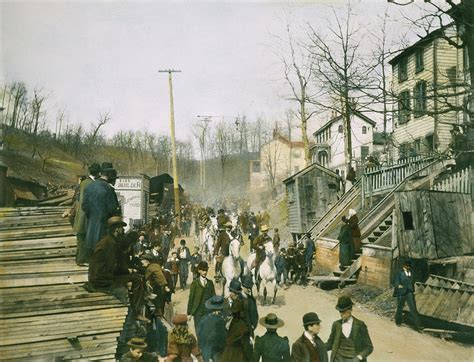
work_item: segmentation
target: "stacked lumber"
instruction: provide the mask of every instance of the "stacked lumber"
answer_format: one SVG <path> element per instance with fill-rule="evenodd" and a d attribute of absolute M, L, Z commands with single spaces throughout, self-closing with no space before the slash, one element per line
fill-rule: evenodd
<path fill-rule="evenodd" d="M 431 275 L 425 283 L 417 283 L 416 303 L 419 313 L 430 317 L 458 324 L 465 326 L 474 327 L 474 315 L 472 311 L 474 307 L 474 285 L 455 280 L 434 275 Z"/>
<path fill-rule="evenodd" d="M 0 209 L 0 355 L 2 360 L 114 360 L 117 347 L 117 340 L 123 328 L 128 309 L 113 296 L 102 293 L 89 293 L 81 286 L 87 279 L 87 267 L 77 266 L 75 262 L 76 239 L 68 222 L 60 216 L 66 209 L 62 207 L 37 207 L 33 208 Z"/>

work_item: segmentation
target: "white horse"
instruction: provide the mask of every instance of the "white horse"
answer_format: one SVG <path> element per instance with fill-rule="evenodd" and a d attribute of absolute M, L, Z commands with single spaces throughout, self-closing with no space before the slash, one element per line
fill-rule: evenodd
<path fill-rule="evenodd" d="M 274 262 L 275 253 L 272 241 L 269 241 L 264 244 L 265 252 L 265 260 L 261 264 L 259 268 L 258 278 L 254 281 L 257 288 L 257 292 L 259 295 L 260 291 L 261 284 L 263 281 L 263 304 L 266 304 L 267 290 L 267 285 L 271 285 L 273 289 L 273 295 L 272 304 L 275 304 L 277 289 L 275 260 Z M 254 275 L 253 271 L 254 267 L 254 262 L 256 257 L 256 253 L 251 253 L 247 259 L 246 269 L 246 274 L 251 273 Z"/>
<path fill-rule="evenodd" d="M 214 251 L 215 241 L 215 234 L 213 230 L 212 225 L 207 226 L 201 230 L 200 243 L 200 251 L 203 258 L 203 259 L 207 259 L 209 262 L 211 259 Z"/>
<path fill-rule="evenodd" d="M 240 240 L 233 238 L 229 245 L 229 255 L 225 257 L 222 262 L 222 275 L 225 280 L 225 284 L 223 286 L 223 295 L 228 298 L 229 292 L 229 285 L 231 280 L 240 278 L 241 271 L 240 256 Z"/>

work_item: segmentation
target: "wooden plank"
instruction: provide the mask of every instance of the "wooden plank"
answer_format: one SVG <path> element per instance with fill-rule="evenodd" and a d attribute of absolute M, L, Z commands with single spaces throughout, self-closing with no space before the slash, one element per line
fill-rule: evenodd
<path fill-rule="evenodd" d="M 79 283 L 87 282 L 88 278 L 87 272 L 79 271 L 69 272 L 63 272 L 49 273 L 42 275 L 36 275 L 33 279 L 31 274 L 20 274 L 16 275 L 0 276 L 0 288 L 6 288 L 27 286 L 40 285 L 58 284 Z"/>
<path fill-rule="evenodd" d="M 26 260 L 48 258 L 73 257 L 75 257 L 76 253 L 76 247 L 71 247 L 71 248 L 44 250 L 17 251 L 0 253 L 0 262 L 8 261 L 21 260 Z"/>

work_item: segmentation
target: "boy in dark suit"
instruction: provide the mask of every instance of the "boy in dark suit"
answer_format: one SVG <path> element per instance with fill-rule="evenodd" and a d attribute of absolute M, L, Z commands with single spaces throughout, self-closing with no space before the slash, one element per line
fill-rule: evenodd
<path fill-rule="evenodd" d="M 328 362 L 328 357 L 327 350 L 325 345 L 318 335 L 321 321 L 316 313 L 311 312 L 305 314 L 303 317 L 303 325 L 305 330 L 302 336 L 295 341 L 292 346 L 291 361 L 294 362 L 311 362 L 315 361 L 322 362 Z"/>

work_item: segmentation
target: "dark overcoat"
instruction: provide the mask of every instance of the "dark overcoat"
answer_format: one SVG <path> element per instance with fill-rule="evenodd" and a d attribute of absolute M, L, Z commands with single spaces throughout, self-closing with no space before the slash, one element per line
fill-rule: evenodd
<path fill-rule="evenodd" d="M 363 361 L 367 361 L 367 356 L 371 354 L 373 350 L 373 346 L 370 338 L 366 324 L 362 321 L 352 316 L 353 320 L 351 333 L 349 337 L 353 341 L 355 348 L 356 354 L 363 356 Z M 332 350 L 331 357 L 331 361 L 334 361 L 336 357 L 337 351 L 339 347 L 342 333 L 342 319 L 341 319 L 334 322 L 332 326 L 331 333 L 326 346 L 328 350 Z"/>
<path fill-rule="evenodd" d="M 89 267 L 89 283 L 95 288 L 105 290 L 110 289 L 116 281 L 118 275 L 128 273 L 127 266 L 122 263 L 123 258 L 119 257 L 121 252 L 115 239 L 111 235 L 107 235 L 98 242 L 91 259 Z"/>
<path fill-rule="evenodd" d="M 88 220 L 86 234 L 86 246 L 90 251 L 94 250 L 96 243 L 105 236 L 107 229 L 107 220 L 112 216 L 121 214 L 117 196 L 112 186 L 102 179 L 98 179 L 90 184 L 84 191 L 84 200 L 82 204 L 82 208 Z"/>
<path fill-rule="evenodd" d="M 249 294 L 245 294 L 245 295 L 247 302 L 247 307 L 245 310 L 247 314 L 246 318 L 250 323 L 252 330 L 255 330 L 258 324 L 259 316 L 258 312 L 256 299 L 251 295 Z"/>
<path fill-rule="evenodd" d="M 207 309 L 205 308 L 205 304 L 206 300 L 215 295 L 215 290 L 213 282 L 211 280 L 207 279 L 206 287 L 203 287 L 198 277 L 191 283 L 187 309 L 187 314 L 195 316 L 197 313 L 199 317 L 207 314 Z"/>
<path fill-rule="evenodd" d="M 311 346 L 311 342 L 303 335 L 296 340 L 292 345 L 291 358 L 291 362 L 311 362 L 311 357 L 309 347 Z M 328 355 L 326 346 L 322 340 L 317 336 L 314 338 L 319 361 L 320 362 L 328 362 Z"/>
<path fill-rule="evenodd" d="M 253 354 L 253 362 L 257 362 L 260 361 L 265 362 L 290 361 L 290 350 L 288 338 L 279 336 L 276 331 L 268 331 L 262 336 L 256 336 Z"/>
<path fill-rule="evenodd" d="M 252 359 L 252 346 L 250 342 L 250 332 L 248 327 L 244 320 L 234 317 L 231 321 L 227 336 L 224 350 L 221 356 L 221 362 L 250 362 Z"/>
<path fill-rule="evenodd" d="M 86 234 L 87 219 L 83 210 L 82 206 L 84 199 L 85 188 L 94 182 L 90 177 L 85 178 L 80 184 L 79 189 L 79 195 L 76 213 L 74 221 L 74 231 L 78 234 Z"/>
<path fill-rule="evenodd" d="M 407 295 L 409 293 L 413 293 L 414 291 L 414 283 L 412 277 L 407 276 L 403 270 L 396 272 L 396 274 L 394 280 L 394 284 L 395 286 L 393 295 L 396 297 L 399 297 Z"/>
<path fill-rule="evenodd" d="M 207 315 L 206 315 L 200 320 L 198 328 L 198 341 L 204 360 L 207 361 L 212 358 L 213 360 L 224 350 L 227 332 L 225 319 L 221 313 L 216 314 L 212 313 Z"/>

